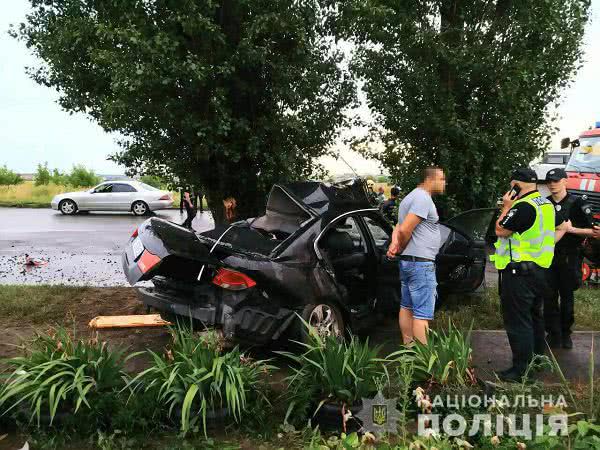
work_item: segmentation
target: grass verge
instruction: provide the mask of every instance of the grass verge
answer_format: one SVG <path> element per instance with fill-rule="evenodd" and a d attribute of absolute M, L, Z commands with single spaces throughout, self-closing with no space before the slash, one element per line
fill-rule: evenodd
<path fill-rule="evenodd" d="M 17 285 L 4 285 L 0 291 L 0 317 L 35 324 L 53 322 L 64 318 L 67 313 L 77 308 L 77 305 L 92 295 L 96 296 L 103 290 L 96 288 L 42 285 L 35 286 Z M 500 301 L 496 289 L 491 287 L 479 295 L 449 297 L 436 312 L 431 328 L 437 329 L 446 328 L 449 318 L 459 329 L 466 330 L 473 323 L 473 329 L 488 330 L 503 329 Z M 575 330 L 600 331 L 600 289 L 592 287 L 584 287 L 575 292 Z M 121 291 L 131 292 L 131 288 L 104 288 L 107 296 L 116 296 Z"/>
<path fill-rule="evenodd" d="M 0 316 L 2 322 L 17 323 L 31 325 L 51 324 L 64 321 L 69 315 L 76 315 L 83 310 L 82 305 L 88 304 L 100 294 L 117 299 L 125 293 L 133 293 L 132 288 L 99 288 L 77 287 L 57 285 L 2 285 L 0 292 Z"/>
<path fill-rule="evenodd" d="M 432 327 L 436 329 L 447 327 L 449 318 L 459 329 L 466 330 L 473 321 L 473 329 L 480 330 L 489 330 L 504 329 L 503 325 L 500 301 L 496 287 L 491 287 L 486 289 L 484 293 L 477 295 L 449 297 L 436 312 Z M 583 287 L 575 292 L 575 331 L 600 331 L 600 289 L 593 287 Z"/>

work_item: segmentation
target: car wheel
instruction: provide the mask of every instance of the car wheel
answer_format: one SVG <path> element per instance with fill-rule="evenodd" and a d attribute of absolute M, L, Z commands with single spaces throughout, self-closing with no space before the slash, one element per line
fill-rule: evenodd
<path fill-rule="evenodd" d="M 141 201 L 137 201 L 132 204 L 132 208 L 131 209 L 135 216 L 143 216 L 149 213 L 149 209 L 148 205 L 145 202 Z"/>
<path fill-rule="evenodd" d="M 62 214 L 67 215 L 72 215 L 76 213 L 77 211 L 77 206 L 75 202 L 69 199 L 63 199 L 59 204 L 59 209 Z"/>
<path fill-rule="evenodd" d="M 305 306 L 301 315 L 304 321 L 314 328 L 319 335 L 323 338 L 332 335 L 343 338 L 345 333 L 344 323 L 344 319 L 339 309 L 331 303 L 317 303 Z M 308 331 L 302 323 L 302 340 L 306 342 L 308 335 Z"/>

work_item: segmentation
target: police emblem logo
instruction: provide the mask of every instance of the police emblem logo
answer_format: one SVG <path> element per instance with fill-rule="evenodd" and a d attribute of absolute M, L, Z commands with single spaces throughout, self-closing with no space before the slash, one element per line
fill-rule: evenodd
<path fill-rule="evenodd" d="M 387 399 L 379 391 L 373 399 L 362 398 L 362 409 L 356 414 L 356 418 L 360 420 L 362 424 L 362 432 L 366 431 L 377 434 L 392 433 L 396 433 L 398 421 L 400 417 L 400 413 L 396 407 L 397 398 Z"/>
<path fill-rule="evenodd" d="M 562 208 L 563 207 L 559 204 L 555 205 L 555 207 L 556 211 L 560 211 Z"/>
<path fill-rule="evenodd" d="M 379 426 L 384 426 L 387 421 L 387 405 L 372 405 L 372 419 L 373 423 Z"/>

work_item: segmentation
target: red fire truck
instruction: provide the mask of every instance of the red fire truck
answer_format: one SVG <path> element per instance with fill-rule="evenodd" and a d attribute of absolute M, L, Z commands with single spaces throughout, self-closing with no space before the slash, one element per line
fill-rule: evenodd
<path fill-rule="evenodd" d="M 562 139 L 561 148 L 571 147 L 571 154 L 566 169 L 568 177 L 568 191 L 573 194 L 584 198 L 585 203 L 588 207 L 587 211 L 592 222 L 600 225 L 600 122 L 596 122 L 595 126 L 581 133 L 578 139 L 572 141 L 568 138 Z M 600 266 L 600 241 L 588 239 L 584 247 L 587 260 L 585 264 L 592 263 L 586 267 L 588 274 L 593 273 L 594 267 Z M 586 270 L 584 265 L 584 278 Z"/>

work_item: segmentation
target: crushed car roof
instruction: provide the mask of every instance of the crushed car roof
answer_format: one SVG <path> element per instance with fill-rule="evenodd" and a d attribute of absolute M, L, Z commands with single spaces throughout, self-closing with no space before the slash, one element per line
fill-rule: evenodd
<path fill-rule="evenodd" d="M 316 181 L 295 182 L 283 185 L 275 185 L 271 192 L 277 188 L 282 188 L 314 216 L 336 216 L 345 212 L 360 209 L 372 208 L 369 199 L 365 183 L 363 179 L 358 178 L 338 183 L 327 183 Z M 269 202 L 267 202 L 267 211 L 269 208 Z"/>

